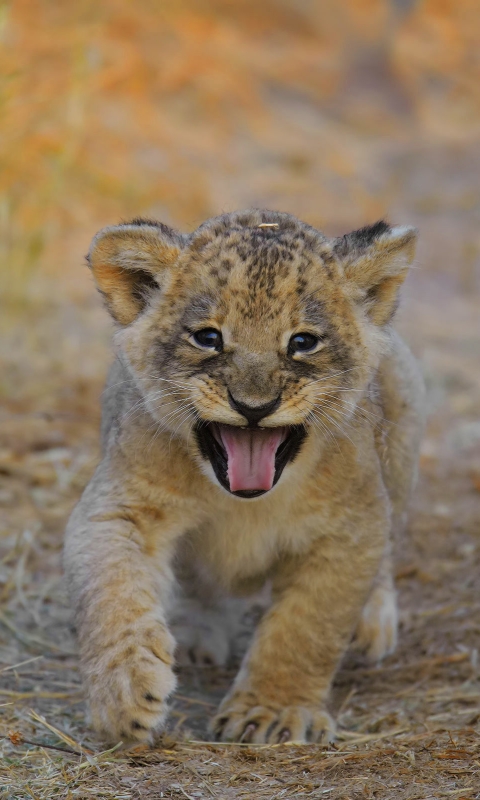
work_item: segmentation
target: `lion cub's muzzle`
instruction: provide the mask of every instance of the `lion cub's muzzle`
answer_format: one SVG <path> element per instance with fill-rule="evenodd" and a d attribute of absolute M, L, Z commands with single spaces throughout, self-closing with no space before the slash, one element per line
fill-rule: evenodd
<path fill-rule="evenodd" d="M 196 429 L 197 440 L 203 457 L 209 460 L 220 484 L 229 492 L 243 498 L 254 498 L 268 492 L 278 481 L 286 465 L 294 459 L 299 451 L 306 434 L 303 426 L 284 426 L 276 428 L 239 427 L 218 423 L 211 422 L 199 424 Z"/>
<path fill-rule="evenodd" d="M 229 389 L 228 394 L 228 401 L 230 406 L 241 415 L 245 417 L 249 425 L 254 427 L 265 417 L 275 412 L 281 403 L 281 395 L 279 395 L 271 401 L 261 405 L 253 405 L 247 404 L 234 397 Z"/>

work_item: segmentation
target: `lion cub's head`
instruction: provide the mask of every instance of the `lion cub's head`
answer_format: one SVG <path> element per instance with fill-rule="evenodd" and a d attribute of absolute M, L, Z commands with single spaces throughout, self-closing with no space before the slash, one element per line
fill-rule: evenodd
<path fill-rule="evenodd" d="M 395 311 L 398 290 L 414 255 L 415 230 L 409 227 L 393 227 L 381 222 L 334 240 L 287 214 L 255 210 L 224 215 L 207 222 L 190 235 L 183 235 L 162 224 L 142 219 L 100 231 L 93 241 L 88 259 L 99 289 L 118 327 L 117 337 L 125 359 L 153 419 L 173 435 L 191 440 L 204 469 L 228 491 L 249 499 L 270 490 L 299 451 L 306 437 L 333 437 L 343 429 L 370 380 L 388 340 L 388 325 Z"/>

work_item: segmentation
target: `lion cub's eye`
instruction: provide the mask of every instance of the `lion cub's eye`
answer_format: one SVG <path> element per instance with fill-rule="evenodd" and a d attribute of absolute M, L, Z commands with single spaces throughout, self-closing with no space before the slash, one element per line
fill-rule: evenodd
<path fill-rule="evenodd" d="M 196 332 L 192 335 L 191 340 L 196 346 L 206 349 L 221 351 L 223 344 L 223 342 L 221 333 L 215 329 L 211 328 L 206 328 Z"/>
<path fill-rule="evenodd" d="M 315 350 L 320 342 L 320 338 L 310 333 L 300 333 L 291 337 L 289 342 L 288 349 L 289 354 L 292 355 L 296 353 L 307 353 Z"/>

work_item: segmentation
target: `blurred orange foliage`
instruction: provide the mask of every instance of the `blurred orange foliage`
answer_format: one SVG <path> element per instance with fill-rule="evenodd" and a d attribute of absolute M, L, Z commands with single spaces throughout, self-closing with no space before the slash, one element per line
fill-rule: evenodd
<path fill-rule="evenodd" d="M 469 209 L 478 204 L 478 184 L 472 179 L 472 156 L 466 159 L 461 187 L 456 179 L 455 199 L 446 200 L 434 153 L 439 154 L 445 183 L 450 186 L 448 164 L 458 163 L 458 150 L 473 152 L 480 129 L 480 4 L 474 0 L 313 0 L 307 3 L 293 0 L 151 0 L 60 3 L 55 0 L 17 0 L 4 6 L 1 19 L 2 50 L 0 60 L 2 103 L 0 202 L 1 273 L 23 289 L 33 269 L 62 272 L 67 264 L 78 263 L 97 227 L 141 212 L 192 228 L 209 215 L 241 206 L 263 205 L 291 211 L 332 232 L 390 213 L 410 219 L 437 214 L 447 201 Z M 472 229 L 463 259 L 476 261 L 479 243 Z"/>

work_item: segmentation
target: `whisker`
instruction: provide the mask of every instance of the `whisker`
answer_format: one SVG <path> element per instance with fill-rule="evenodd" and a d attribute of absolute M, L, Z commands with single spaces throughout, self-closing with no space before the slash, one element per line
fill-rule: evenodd
<path fill-rule="evenodd" d="M 190 390 L 193 388 L 192 384 L 189 384 L 176 380 L 167 379 L 155 374 L 149 374 L 148 377 L 153 378 L 151 379 L 162 381 L 181 388 Z"/>
<path fill-rule="evenodd" d="M 128 411 L 123 418 L 124 421 L 133 421 L 138 418 L 142 414 L 139 414 L 132 418 L 132 414 L 139 408 L 144 404 L 145 412 L 150 413 L 146 404 L 147 398 L 142 395 L 139 401 L 130 409 Z M 148 398 L 150 401 L 159 399 L 163 397 L 167 397 L 174 396 L 173 390 L 166 390 L 152 394 Z M 171 402 L 179 402 L 175 398 L 175 400 Z"/>
<path fill-rule="evenodd" d="M 167 414 L 167 416 L 162 419 L 161 424 L 170 423 L 180 414 L 184 411 L 188 410 L 190 414 L 190 409 L 195 409 L 194 404 L 190 403 L 186 405 L 183 404 Z"/>
<path fill-rule="evenodd" d="M 172 418 L 178 413 L 183 410 L 192 409 L 196 410 L 195 404 L 191 401 L 189 402 L 177 403 L 177 408 L 169 412 L 163 419 L 164 422 Z"/>
<path fill-rule="evenodd" d="M 309 417 L 313 424 L 316 429 L 326 434 L 329 439 L 333 442 L 339 452 L 345 460 L 345 457 L 338 443 L 337 439 L 335 435 L 316 414 L 313 410 L 309 413 Z"/>
<path fill-rule="evenodd" d="M 352 409 L 352 416 L 356 413 L 363 415 L 363 417 L 373 425 L 377 427 L 382 422 L 398 426 L 398 423 L 389 420 L 385 417 L 383 415 L 377 414 L 347 400 L 346 401 L 342 401 L 344 405 Z M 329 397 L 334 396 L 335 393 L 327 394 L 322 393 L 319 397 Z M 333 405 L 333 402 L 330 398 L 329 402 Z M 337 405 L 341 408 L 341 404 Z"/>
<path fill-rule="evenodd" d="M 105 395 L 106 393 L 119 386 L 123 384 L 128 383 L 135 384 L 135 382 L 133 378 L 128 378 L 121 381 L 115 383 L 111 385 L 105 387 L 101 394 L 101 396 Z"/>
<path fill-rule="evenodd" d="M 328 379 L 336 377 L 350 372 L 359 369 L 359 367 L 353 367 L 346 370 L 343 370 L 332 373 L 329 374 L 310 382 L 309 385 L 311 385 L 322 382 Z"/>
<path fill-rule="evenodd" d="M 169 444 L 169 451 L 170 453 L 170 449 L 172 440 L 176 435 L 178 431 L 183 424 L 188 418 L 191 414 L 191 413 L 192 412 L 188 411 L 185 416 L 181 419 L 179 424 L 178 425 L 172 433 L 170 437 Z"/>
<path fill-rule="evenodd" d="M 187 451 L 190 451 L 190 438 L 193 428 L 193 424 L 189 429 L 187 437 Z M 201 420 L 200 415 L 196 409 L 194 409 L 194 414 L 195 420 L 198 424 Z"/>
<path fill-rule="evenodd" d="M 353 441 L 339 423 L 328 414 L 327 413 L 324 408 L 317 408 L 317 411 L 325 417 L 333 424 L 337 427 L 341 434 L 345 436 L 350 442 L 354 447 L 354 443 Z"/>
<path fill-rule="evenodd" d="M 388 448 L 393 452 L 402 455 L 406 453 L 408 449 L 406 446 L 401 446 L 398 442 L 394 441 L 389 432 L 383 428 L 382 433 L 388 441 Z M 372 425 L 377 430 L 379 430 L 381 426 L 381 422 L 384 422 L 388 424 L 394 425 L 398 428 L 402 427 L 399 424 L 380 416 L 376 417 L 380 422 L 376 422 L 364 416 L 365 421 Z M 355 407 L 353 413 L 352 418 L 356 413 L 364 415 L 370 413 L 359 407 Z M 353 427 L 347 420 L 346 423 L 349 427 Z"/>

